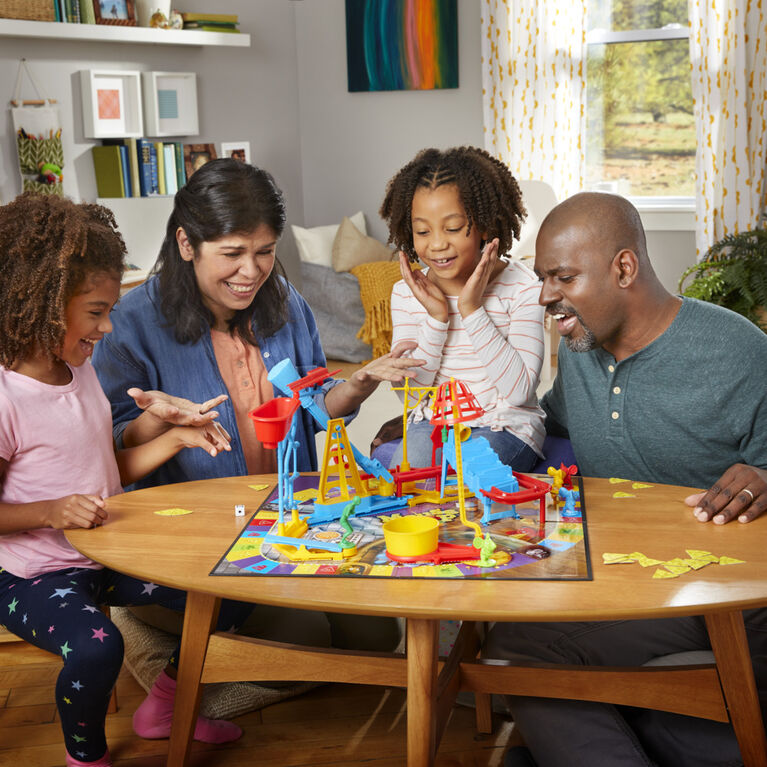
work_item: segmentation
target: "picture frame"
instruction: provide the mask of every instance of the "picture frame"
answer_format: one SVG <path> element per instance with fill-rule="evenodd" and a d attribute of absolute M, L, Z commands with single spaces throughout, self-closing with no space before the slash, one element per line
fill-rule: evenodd
<path fill-rule="evenodd" d="M 94 11 L 95 23 L 105 25 L 136 26 L 137 22 L 134 0 L 82 0 L 85 2 L 92 2 Z"/>
<path fill-rule="evenodd" d="M 201 144 L 184 144 L 184 158 L 187 182 L 197 169 L 207 162 L 216 158 L 216 152 L 214 143 L 203 143 Z"/>
<path fill-rule="evenodd" d="M 151 72 L 142 72 L 144 114 L 146 135 L 154 137 L 177 136 L 193 136 L 199 134 L 197 91 L 197 77 L 195 72 Z"/>
<path fill-rule="evenodd" d="M 142 137 L 143 131 L 140 71 L 87 70 L 80 70 L 83 123 L 83 133 L 85 138 L 113 138 Z"/>
<path fill-rule="evenodd" d="M 250 142 L 246 141 L 241 141 L 237 142 L 221 142 L 221 157 L 232 157 L 248 164 L 251 164 Z"/>

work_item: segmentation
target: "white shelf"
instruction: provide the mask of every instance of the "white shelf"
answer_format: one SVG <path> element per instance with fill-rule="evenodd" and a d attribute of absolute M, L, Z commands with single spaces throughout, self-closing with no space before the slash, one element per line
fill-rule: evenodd
<path fill-rule="evenodd" d="M 167 30 L 144 27 L 119 26 L 92 24 L 78 24 L 8 19 L 0 19 L 0 37 L 45 38 L 65 40 L 102 41 L 138 44 L 136 43 L 205 46 L 225 46 L 250 47 L 250 35 L 189 30 Z"/>

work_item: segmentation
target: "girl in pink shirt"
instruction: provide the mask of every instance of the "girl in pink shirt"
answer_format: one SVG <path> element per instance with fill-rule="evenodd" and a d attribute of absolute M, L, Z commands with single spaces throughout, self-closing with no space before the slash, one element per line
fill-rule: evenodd
<path fill-rule="evenodd" d="M 110 406 L 101 389 L 89 359 L 95 343 L 111 330 L 110 310 L 118 300 L 125 248 L 110 211 L 97 205 L 77 205 L 66 199 L 25 194 L 0 209 L 0 429 L 0 618 L 8 629 L 30 643 L 62 656 L 63 666 L 54 691 L 65 739 L 67 765 L 111 766 L 104 733 L 106 708 L 123 660 L 123 639 L 114 624 L 97 608 L 98 603 L 118 605 L 158 603 L 181 607 L 185 593 L 109 571 L 78 553 L 67 541 L 62 530 L 99 526 L 107 521 L 106 500 L 186 447 L 201 447 L 213 456 L 230 447 L 226 438 L 213 424 L 214 412 L 198 418 L 195 426 L 176 426 L 138 447 L 114 452 Z M 138 734 L 148 737 L 168 737 L 175 689 L 173 668 L 163 672 L 133 721 Z M 226 742 L 242 734 L 234 724 L 200 719 L 195 737 L 210 742 Z M 251 605 L 229 605 L 220 624 L 228 627 L 246 617 Z M 146 412 L 144 421 L 156 417 Z"/>

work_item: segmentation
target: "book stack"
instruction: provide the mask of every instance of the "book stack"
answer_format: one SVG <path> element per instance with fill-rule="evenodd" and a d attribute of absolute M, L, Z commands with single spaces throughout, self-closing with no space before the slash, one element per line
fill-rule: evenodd
<path fill-rule="evenodd" d="M 128 138 L 124 139 L 105 139 L 102 146 L 92 146 L 92 152 L 98 197 L 145 197 L 161 195 L 174 195 L 186 182 L 186 173 L 183 146 L 180 142 L 156 142 L 143 138 Z"/>
<path fill-rule="evenodd" d="M 234 14 L 198 13 L 190 13 L 182 12 L 183 29 L 191 29 L 207 31 L 230 33 L 239 33 L 238 25 L 239 23 L 238 16 Z"/>

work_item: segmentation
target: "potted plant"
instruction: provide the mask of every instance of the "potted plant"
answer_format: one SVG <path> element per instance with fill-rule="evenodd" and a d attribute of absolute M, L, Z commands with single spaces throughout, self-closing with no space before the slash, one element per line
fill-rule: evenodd
<path fill-rule="evenodd" d="M 708 301 L 728 308 L 742 315 L 767 332 L 767 225 L 752 230 L 727 235 L 709 249 L 702 260 L 684 271 L 680 279 L 678 289 L 683 295 Z M 687 287 L 683 289 L 684 282 L 690 275 L 694 275 Z"/>

